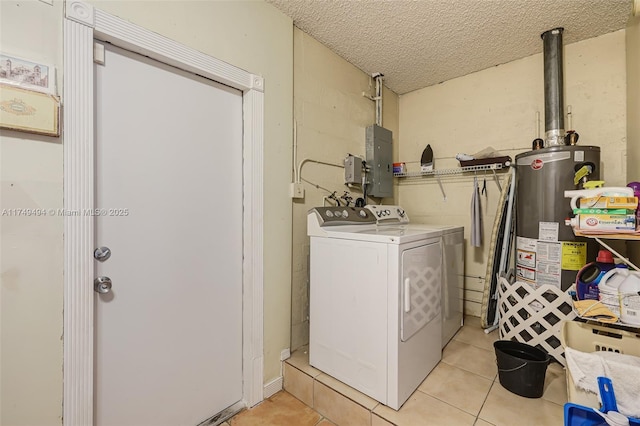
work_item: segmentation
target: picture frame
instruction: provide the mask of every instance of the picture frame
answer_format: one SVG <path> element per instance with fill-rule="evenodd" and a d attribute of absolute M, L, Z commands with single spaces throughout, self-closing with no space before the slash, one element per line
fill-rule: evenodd
<path fill-rule="evenodd" d="M 56 68 L 48 64 L 40 63 L 32 61 L 2 52 L 0 52 L 0 83 L 7 84 L 48 93 L 56 95 Z"/>
<path fill-rule="evenodd" d="M 60 103 L 58 98 L 51 94 L 27 89 L 7 84 L 0 84 L 0 128 L 4 128 L 17 131 L 39 134 L 49 136 L 60 136 Z"/>

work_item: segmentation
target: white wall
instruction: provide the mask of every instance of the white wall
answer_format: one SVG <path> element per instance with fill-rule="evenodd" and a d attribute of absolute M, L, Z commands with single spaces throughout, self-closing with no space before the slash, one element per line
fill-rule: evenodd
<path fill-rule="evenodd" d="M 0 223 L 0 425 L 43 425 L 62 424 L 62 312 L 63 280 L 62 217 L 31 217 L 1 215 Z M 0 134 L 0 210 L 20 208 L 62 208 L 62 138 L 38 136 L 1 129 Z M 58 2 L 52 6 L 33 1 L 1 1 L 0 6 L 0 51 L 50 64 L 62 70 L 62 4 Z M 62 81 L 60 72 L 58 82 Z"/>
<path fill-rule="evenodd" d="M 94 1 L 97 7 L 265 78 L 265 164 L 264 255 L 265 275 L 264 302 L 265 384 L 280 375 L 280 352 L 290 345 L 291 211 L 288 187 L 291 177 L 293 70 L 292 20 L 263 1 Z M 0 395 L 0 423 L 4 425 L 48 425 L 61 423 L 62 403 L 62 249 L 63 227 L 61 218 L 1 218 L 2 282 L 0 287 L 2 331 Z M 37 207 L 62 208 L 62 139 L 36 137 L 2 130 L 1 161 L 2 208 Z M 63 0 L 54 0 L 53 6 L 34 0 L 22 1 L 0 1 L 1 50 L 55 65 L 62 77 L 62 34 Z"/>
<path fill-rule="evenodd" d="M 629 22 L 626 32 L 626 45 L 627 87 L 627 112 L 628 116 L 627 125 L 627 141 L 628 145 L 627 168 L 627 177 L 628 181 L 640 181 L 640 77 L 640 36 L 640 16 Z"/>
<path fill-rule="evenodd" d="M 536 111 L 540 111 L 542 124 L 541 134 L 544 134 L 543 54 L 537 54 L 400 96 L 400 137 L 398 161 L 411 162 L 410 170 L 418 171 L 421 152 L 429 143 L 434 151 L 437 169 L 460 166 L 454 157 L 458 153 L 472 154 L 490 146 L 515 159 L 515 155 L 531 149 L 531 142 L 536 136 Z M 610 185 L 626 184 L 626 99 L 625 32 L 621 31 L 565 46 L 565 104 L 572 107 L 574 128 L 580 135 L 579 144 L 602 146 L 602 178 Z M 484 224 L 484 243 L 482 248 L 471 248 L 468 244 L 470 219 L 469 215 L 473 176 L 443 178 L 443 184 L 447 197 L 445 202 L 435 179 L 429 178 L 418 181 L 398 180 L 398 203 L 407 209 L 412 221 L 465 225 L 466 251 L 465 309 L 468 314 L 479 315 L 491 232 L 495 215 L 499 191 L 490 174 L 486 176 L 488 196 L 481 198 Z M 481 185 L 486 175 L 480 174 Z"/>
<path fill-rule="evenodd" d="M 640 77 L 640 34 L 640 15 L 634 19 L 631 19 L 626 29 L 626 37 L 627 95 L 627 145 L 628 149 L 627 154 L 627 182 L 636 181 L 640 181 Z M 640 264 L 640 241 L 627 242 L 628 255 L 636 265 Z"/>
<path fill-rule="evenodd" d="M 296 28 L 294 32 L 294 104 L 297 127 L 298 162 L 306 158 L 342 165 L 347 153 L 365 157 L 365 128 L 375 122 L 375 103 L 361 95 L 363 91 L 372 94 L 375 84 L 368 75 L 351 64 L 305 33 Z M 293 204 L 292 323 L 292 350 L 308 343 L 309 326 L 308 321 L 309 310 L 308 275 L 309 239 L 306 232 L 306 217 L 308 209 L 322 205 L 322 197 L 331 193 L 326 190 L 337 192 L 340 197 L 347 189 L 355 199 L 362 195 L 361 191 L 344 186 L 344 169 L 306 162 L 301 173 L 306 194 L 304 200 L 295 200 Z M 393 132 L 395 148 L 398 136 L 398 96 L 385 88 L 383 94 L 383 126 Z"/>

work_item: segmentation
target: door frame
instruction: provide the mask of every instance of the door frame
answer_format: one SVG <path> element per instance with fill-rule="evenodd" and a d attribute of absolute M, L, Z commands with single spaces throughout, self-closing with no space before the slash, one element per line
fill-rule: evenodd
<path fill-rule="evenodd" d="M 93 425 L 94 359 L 94 293 L 93 289 L 94 269 L 94 217 L 82 215 L 94 208 L 94 39 L 101 40 L 243 91 L 243 292 L 242 301 L 243 405 L 252 406 L 263 400 L 263 209 L 264 81 L 262 77 L 248 72 L 165 37 L 119 18 L 78 0 L 67 0 L 65 4 L 64 36 L 64 210 L 69 213 L 64 215 L 64 267 L 63 420 L 65 425 Z"/>

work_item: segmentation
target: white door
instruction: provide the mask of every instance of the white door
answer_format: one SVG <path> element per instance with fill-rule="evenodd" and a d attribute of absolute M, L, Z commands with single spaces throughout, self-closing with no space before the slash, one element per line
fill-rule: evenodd
<path fill-rule="evenodd" d="M 112 292 L 95 296 L 95 390 L 94 413 L 96 425 L 195 425 L 242 399 L 242 94 L 238 91 L 130 52 L 107 45 L 104 65 L 95 65 L 96 115 L 96 247 L 109 247 L 112 256 L 104 262 L 95 261 L 96 277 L 105 276 L 112 280 Z"/>

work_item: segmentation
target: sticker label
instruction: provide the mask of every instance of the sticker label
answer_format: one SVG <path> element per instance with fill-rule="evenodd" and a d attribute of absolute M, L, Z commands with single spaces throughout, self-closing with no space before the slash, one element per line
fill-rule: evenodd
<path fill-rule="evenodd" d="M 534 285 L 536 277 L 536 252 L 537 240 L 523 237 L 516 237 L 516 275 L 518 280 Z"/>
<path fill-rule="evenodd" d="M 517 248 L 523 250 L 535 252 L 537 244 L 537 240 L 529 238 L 523 237 L 519 237 L 519 235 L 516 239 Z"/>
<path fill-rule="evenodd" d="M 538 262 L 537 271 L 537 275 L 536 286 L 546 284 L 561 288 L 561 272 L 559 263 L 551 262 Z"/>
<path fill-rule="evenodd" d="M 561 247 L 561 243 L 553 242 L 538 241 L 537 245 L 536 280 L 536 285 L 538 286 L 544 284 L 552 285 L 561 288 L 561 255 L 562 251 Z"/>
<path fill-rule="evenodd" d="M 563 270 L 579 271 L 587 262 L 587 247 L 586 242 L 562 242 L 562 257 L 561 264 Z"/>
<path fill-rule="evenodd" d="M 532 268 L 535 268 L 536 262 L 536 252 L 526 251 L 518 249 L 517 252 L 517 264 L 520 265 Z"/>
<path fill-rule="evenodd" d="M 535 276 L 536 274 L 534 269 L 523 267 L 524 266 L 517 265 L 516 269 L 517 271 L 517 275 L 518 279 L 523 281 L 528 282 L 533 284 L 535 280 Z"/>
<path fill-rule="evenodd" d="M 539 222 L 539 240 L 544 241 L 551 241 L 555 242 L 558 241 L 559 223 L 557 222 Z"/>
<path fill-rule="evenodd" d="M 537 257 L 538 261 L 544 261 L 556 263 L 560 264 L 561 254 L 561 243 L 556 242 L 550 243 L 551 242 L 538 241 L 537 247 L 538 247 L 537 253 Z"/>

